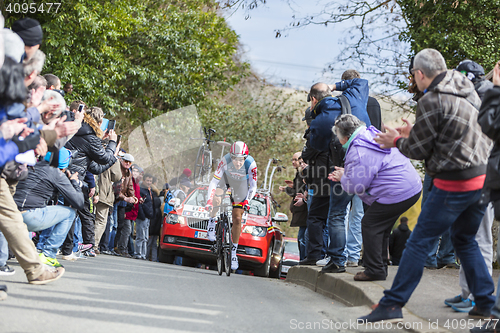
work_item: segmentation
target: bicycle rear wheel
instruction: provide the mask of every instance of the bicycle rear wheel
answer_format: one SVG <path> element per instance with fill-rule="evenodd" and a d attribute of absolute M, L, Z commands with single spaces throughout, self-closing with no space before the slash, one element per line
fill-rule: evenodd
<path fill-rule="evenodd" d="M 232 241 L 231 231 L 229 226 L 229 222 L 226 218 L 226 225 L 224 234 L 225 242 L 224 242 L 226 246 L 224 248 L 225 252 L 224 253 L 225 267 L 227 276 L 230 276 L 231 272 L 232 247 L 233 246 Z"/>

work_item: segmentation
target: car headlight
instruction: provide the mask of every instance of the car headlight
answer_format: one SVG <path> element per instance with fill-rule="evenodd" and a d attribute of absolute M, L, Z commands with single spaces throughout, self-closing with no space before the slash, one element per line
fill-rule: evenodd
<path fill-rule="evenodd" d="M 245 226 L 243 230 L 243 233 L 247 233 L 253 235 L 251 236 L 263 237 L 265 236 L 267 232 L 267 228 L 266 227 L 254 226 Z"/>
<path fill-rule="evenodd" d="M 173 224 L 180 223 L 179 218 L 180 217 L 176 214 L 168 214 L 167 218 L 165 220 L 166 223 Z"/>

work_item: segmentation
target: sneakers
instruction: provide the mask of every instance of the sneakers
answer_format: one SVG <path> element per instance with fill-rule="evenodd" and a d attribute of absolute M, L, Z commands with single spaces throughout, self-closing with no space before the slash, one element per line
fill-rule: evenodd
<path fill-rule="evenodd" d="M 208 222 L 207 231 L 207 236 L 208 240 L 212 242 L 215 241 L 215 227 L 216 225 L 215 220 L 214 218 L 210 218 Z"/>
<path fill-rule="evenodd" d="M 470 311 L 474 308 L 475 304 L 476 303 L 468 298 L 462 301 L 463 302 L 456 303 L 451 306 L 454 311 L 459 312 L 468 312 Z"/>
<path fill-rule="evenodd" d="M 493 316 L 491 318 L 486 320 L 484 324 L 480 327 L 475 327 L 471 329 L 470 330 L 471 333 L 495 333 L 500 332 L 500 328 L 499 319 Z M 498 326 L 498 331 L 497 329 Z"/>
<path fill-rule="evenodd" d="M 473 318 L 486 319 L 490 318 L 490 316 L 491 314 L 489 309 L 487 310 L 478 309 L 477 306 L 474 306 L 469 312 L 469 317 Z"/>
<path fill-rule="evenodd" d="M 323 259 L 319 260 L 316 262 L 316 266 L 320 266 L 321 267 L 327 265 L 330 260 L 330 257 L 326 257 Z"/>
<path fill-rule="evenodd" d="M 108 255 L 112 255 L 113 253 L 111 251 L 107 250 L 103 250 L 102 252 L 101 250 L 101 254 Z"/>
<path fill-rule="evenodd" d="M 70 255 L 63 255 L 62 258 L 63 260 L 76 261 L 78 259 L 79 259 L 75 254 L 73 251 Z"/>
<path fill-rule="evenodd" d="M 238 261 L 238 259 L 236 255 L 235 255 L 231 257 L 231 269 L 233 270 L 237 270 L 239 266 Z"/>
<path fill-rule="evenodd" d="M 142 256 L 138 255 L 135 255 L 131 258 L 136 259 L 143 259 Z"/>
<path fill-rule="evenodd" d="M 348 260 L 345 265 L 347 267 L 358 267 L 358 261 L 352 261 Z"/>
<path fill-rule="evenodd" d="M 458 295 L 452 298 L 445 299 L 444 304 L 450 307 L 456 304 L 456 303 L 460 303 L 464 301 L 464 299 L 460 296 L 462 295 Z"/>
<path fill-rule="evenodd" d="M 89 249 L 85 251 L 82 251 L 83 255 L 87 256 L 88 257 L 96 257 L 96 255 L 93 249 Z"/>
<path fill-rule="evenodd" d="M 88 250 L 92 248 L 93 246 L 93 244 L 85 244 L 79 243 L 78 246 L 78 251 L 79 251 L 83 252 Z"/>
<path fill-rule="evenodd" d="M 403 321 L 402 309 L 400 306 L 396 305 L 388 307 L 385 307 L 378 304 L 376 308 L 368 315 L 358 318 L 358 323 L 363 323 L 376 322 L 381 321 L 394 323 Z"/>
<path fill-rule="evenodd" d="M 80 251 L 76 251 L 78 252 L 74 252 L 75 256 L 79 259 L 83 259 L 84 260 L 89 259 Z"/>
<path fill-rule="evenodd" d="M 7 265 L 3 265 L 5 266 L 0 266 L 0 276 L 9 276 L 15 274 L 15 270 Z"/>
<path fill-rule="evenodd" d="M 53 267 L 45 265 L 42 266 L 44 270 L 40 276 L 39 276 L 35 279 L 29 281 L 30 284 L 40 285 L 52 282 L 59 279 L 63 275 L 65 271 L 64 267 Z"/>
<path fill-rule="evenodd" d="M 346 271 L 344 266 L 338 266 L 332 261 L 330 261 L 327 265 L 322 268 L 321 273 L 342 273 Z"/>
<path fill-rule="evenodd" d="M 42 253 L 40 253 L 39 256 L 42 263 L 49 266 L 54 267 L 63 267 L 58 261 L 57 259 L 53 258 L 47 257 Z"/>

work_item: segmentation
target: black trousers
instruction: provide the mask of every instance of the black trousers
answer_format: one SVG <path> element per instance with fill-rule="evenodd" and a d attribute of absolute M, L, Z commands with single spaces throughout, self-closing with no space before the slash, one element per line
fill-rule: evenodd
<path fill-rule="evenodd" d="M 330 196 L 320 197 L 313 196 L 311 199 L 311 202 L 307 219 L 307 228 L 309 236 L 309 242 L 306 247 L 307 249 L 307 259 L 314 259 L 318 260 L 321 259 L 321 252 L 323 245 L 323 229 L 327 222 L 328 218 L 330 200 Z"/>
<path fill-rule="evenodd" d="M 113 248 L 116 248 L 118 245 L 118 240 L 120 239 L 122 232 L 123 227 L 125 224 L 125 207 L 122 207 L 118 206 L 117 209 L 118 209 L 117 214 L 117 227 Z"/>
<path fill-rule="evenodd" d="M 365 274 L 376 279 L 385 280 L 387 276 L 388 241 L 392 228 L 399 217 L 416 203 L 420 196 L 420 192 L 418 194 L 404 201 L 394 204 L 387 204 L 373 203 L 365 213 L 362 220 L 363 254 L 363 263 L 365 267 Z"/>
<path fill-rule="evenodd" d="M 90 203 L 88 193 L 84 194 L 84 207 L 77 212 L 81 222 L 82 228 L 82 234 L 83 244 L 95 244 L 95 215 L 90 212 Z"/>

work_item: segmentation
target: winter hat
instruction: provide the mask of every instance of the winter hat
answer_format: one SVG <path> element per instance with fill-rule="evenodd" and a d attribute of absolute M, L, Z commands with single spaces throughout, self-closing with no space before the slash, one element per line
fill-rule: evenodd
<path fill-rule="evenodd" d="M 189 168 L 185 168 L 183 171 L 183 173 L 186 177 L 190 177 L 192 173 L 192 172 Z"/>
<path fill-rule="evenodd" d="M 72 156 L 71 152 L 67 149 L 63 147 L 59 151 L 59 157 L 58 168 L 62 170 L 67 168 L 69 165 Z M 52 153 L 48 152 L 45 156 L 45 161 L 50 162 Z"/>
<path fill-rule="evenodd" d="M 477 77 L 482 76 L 486 73 L 484 73 L 484 69 L 481 65 L 471 60 L 467 59 L 461 62 L 460 62 L 456 69 L 458 71 L 459 71 L 472 81 L 474 81 Z"/>
<path fill-rule="evenodd" d="M 22 39 L 26 46 L 33 46 L 38 45 L 42 43 L 43 35 L 42 29 L 40 23 L 36 20 L 29 18 L 24 18 L 14 22 L 12 26 L 12 30 L 18 34 Z"/>

